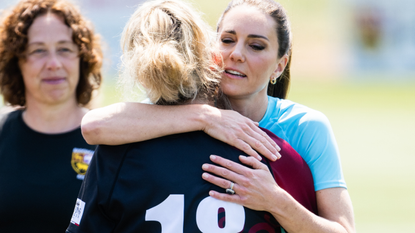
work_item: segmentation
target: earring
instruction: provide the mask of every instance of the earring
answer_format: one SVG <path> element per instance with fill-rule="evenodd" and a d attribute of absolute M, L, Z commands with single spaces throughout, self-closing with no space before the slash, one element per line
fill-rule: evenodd
<path fill-rule="evenodd" d="M 276 84 L 277 78 L 275 78 L 274 75 L 270 81 L 271 84 L 274 85 Z"/>

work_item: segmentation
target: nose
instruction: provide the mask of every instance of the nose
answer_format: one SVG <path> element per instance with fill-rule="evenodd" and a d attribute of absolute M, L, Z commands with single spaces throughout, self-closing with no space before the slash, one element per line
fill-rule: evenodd
<path fill-rule="evenodd" d="M 242 43 L 237 43 L 233 48 L 230 55 L 230 59 L 235 62 L 245 62 L 245 54 L 244 47 Z"/>
<path fill-rule="evenodd" d="M 60 69 L 62 66 L 62 64 L 59 58 L 56 53 L 50 53 L 48 57 L 46 66 L 48 70 L 52 70 L 52 71 Z"/>

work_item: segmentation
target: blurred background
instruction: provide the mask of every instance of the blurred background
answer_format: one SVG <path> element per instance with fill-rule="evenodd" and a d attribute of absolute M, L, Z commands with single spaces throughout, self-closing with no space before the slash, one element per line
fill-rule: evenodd
<path fill-rule="evenodd" d="M 356 223 L 358 232 L 370 233 L 397 232 L 415 232 L 415 145 L 415 55 L 415 0 L 312 0 L 280 0 L 279 2 L 285 7 L 291 20 L 293 35 L 292 83 L 288 98 L 323 112 L 330 120 L 338 142 L 342 160 L 343 170 L 354 207 Z M 120 94 L 115 87 L 120 54 L 119 40 L 123 27 L 140 2 L 139 0 L 78 0 L 81 10 L 94 24 L 97 32 L 101 34 L 106 44 L 104 68 L 104 85 L 95 101 L 97 107 L 121 101 Z M 192 0 L 193 5 L 204 14 L 204 18 L 214 27 L 218 18 L 227 5 L 228 0 Z M 16 0 L 0 0 L 0 9 L 4 9 L 14 4 Z"/>

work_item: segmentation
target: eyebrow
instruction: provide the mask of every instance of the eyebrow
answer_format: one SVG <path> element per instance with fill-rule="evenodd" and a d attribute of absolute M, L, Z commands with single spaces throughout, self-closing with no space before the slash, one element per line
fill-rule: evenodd
<path fill-rule="evenodd" d="M 68 44 L 66 43 L 72 44 L 76 44 L 72 41 L 67 40 L 64 40 L 56 42 L 59 44 Z M 30 45 L 42 45 L 46 43 L 42 42 L 35 42 L 37 41 L 30 43 L 27 44 Z"/>
<path fill-rule="evenodd" d="M 268 41 L 270 40 L 266 37 L 261 35 L 254 34 L 250 34 L 249 33 L 248 38 L 261 38 L 266 40 Z M 224 32 L 231 34 L 236 35 L 236 31 L 234 30 L 229 30 Z"/>

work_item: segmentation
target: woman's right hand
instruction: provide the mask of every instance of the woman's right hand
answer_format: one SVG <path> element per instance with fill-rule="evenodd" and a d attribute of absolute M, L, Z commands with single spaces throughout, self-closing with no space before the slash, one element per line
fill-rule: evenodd
<path fill-rule="evenodd" d="M 281 156 L 279 152 L 280 148 L 267 134 L 258 127 L 258 123 L 253 121 L 248 118 L 243 116 L 237 112 L 232 110 L 221 110 L 213 107 L 209 107 L 209 110 L 204 119 L 205 123 L 204 132 L 213 137 L 237 148 L 243 151 L 247 154 L 261 160 L 261 154 L 272 161 L 278 160 Z"/>

